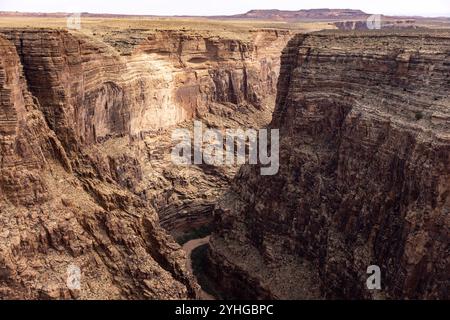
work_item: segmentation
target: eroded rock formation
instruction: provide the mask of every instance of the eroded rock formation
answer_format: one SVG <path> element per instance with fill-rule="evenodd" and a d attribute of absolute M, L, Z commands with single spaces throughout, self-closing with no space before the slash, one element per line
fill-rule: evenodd
<path fill-rule="evenodd" d="M 450 40 L 449 33 L 423 34 L 389 34 L 381 33 L 337 34 L 328 33 L 296 36 L 283 52 L 276 108 L 271 127 L 280 129 L 280 173 L 275 176 L 259 176 L 260 170 L 254 166 L 242 166 L 230 190 L 215 211 L 215 231 L 211 239 L 210 259 L 211 265 L 210 274 L 230 297 L 253 298 L 443 298 L 448 299 L 450 182 Z M 382 290 L 366 290 L 367 268 L 370 264 L 381 267 Z"/>
<path fill-rule="evenodd" d="M 195 298 L 197 285 L 186 269 L 185 255 L 179 246 L 160 226 L 159 213 L 166 226 L 175 229 L 188 220 L 190 228 L 209 218 L 215 200 L 220 194 L 236 168 L 176 167 L 170 161 L 171 142 L 169 129 L 175 125 L 188 126 L 194 116 L 215 127 L 229 127 L 235 125 L 258 126 L 270 120 L 280 63 L 279 54 L 289 38 L 289 32 L 268 31 L 252 32 L 246 40 L 227 39 L 184 32 L 169 31 L 133 33 L 133 38 L 123 32 L 114 32 L 96 39 L 79 33 L 47 29 L 1 29 L 0 34 L 0 144 L 1 150 L 0 173 L 0 298 Z M 68 288 L 66 284 L 68 266 L 81 267 L 81 290 Z"/>
<path fill-rule="evenodd" d="M 48 105 L 54 101 L 48 98 L 65 97 L 65 92 L 57 89 L 46 93 L 41 92 L 39 98 L 33 97 L 27 89 L 27 80 L 32 79 L 36 85 L 40 82 L 40 87 L 51 84 L 52 75 L 45 79 L 45 74 L 52 72 L 43 65 L 33 65 L 35 74 L 24 77 L 21 62 L 12 43 L 0 37 L 1 122 L 0 211 L 1 226 L 0 231 L 0 297 L 5 298 L 159 298 L 165 299 L 194 297 L 196 285 L 186 271 L 184 254 L 159 225 L 157 214 L 151 207 L 133 194 L 106 177 L 100 179 L 96 172 L 105 164 L 82 154 L 68 153 L 60 141 L 64 141 L 68 146 L 72 126 L 63 131 L 58 122 L 52 123 L 52 118 L 64 121 L 63 117 L 48 117 L 52 110 Z M 76 266 L 82 270 L 81 289 L 70 289 L 66 286 L 68 266 Z M 67 105 L 59 101 L 53 107 L 63 112 Z M 75 150 L 81 147 L 76 139 L 70 149 Z"/>

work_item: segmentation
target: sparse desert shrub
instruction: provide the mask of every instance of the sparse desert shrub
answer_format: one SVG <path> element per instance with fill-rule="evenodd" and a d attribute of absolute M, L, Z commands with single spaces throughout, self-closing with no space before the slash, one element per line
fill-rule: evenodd
<path fill-rule="evenodd" d="M 416 121 L 418 121 L 422 119 L 423 119 L 424 115 L 422 111 L 418 111 L 415 113 L 415 117 Z"/>

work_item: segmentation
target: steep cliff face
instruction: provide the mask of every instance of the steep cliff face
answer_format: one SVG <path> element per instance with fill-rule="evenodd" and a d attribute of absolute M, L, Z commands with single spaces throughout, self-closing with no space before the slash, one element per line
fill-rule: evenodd
<path fill-rule="evenodd" d="M 384 29 L 401 29 L 405 31 L 408 29 L 415 29 L 418 27 L 415 19 L 397 19 L 383 16 L 379 16 L 380 22 L 379 28 Z M 364 30 L 375 29 L 374 22 L 368 23 L 367 16 L 365 19 L 361 20 L 340 21 L 331 23 L 329 23 L 335 26 L 340 30 Z"/>
<path fill-rule="evenodd" d="M 184 254 L 177 244 L 160 228 L 156 212 L 147 204 L 111 180 L 97 178 L 94 173 L 104 164 L 81 154 L 69 157 L 60 141 L 59 136 L 47 126 L 47 101 L 34 98 L 28 91 L 20 60 L 12 43 L 0 36 L 0 130 L 1 134 L 0 191 L 0 297 L 4 299 L 13 298 L 29 299 L 44 298 L 159 298 L 163 299 L 195 297 L 196 284 L 186 270 Z M 80 288 L 67 286 L 69 267 L 79 268 L 81 272 Z M 42 65 L 35 70 L 45 70 Z M 83 161 L 82 167 L 77 161 Z"/>
<path fill-rule="evenodd" d="M 139 34 L 132 38 L 124 33 L 115 33 L 113 38 L 102 37 L 96 38 L 61 30 L 41 29 L 2 29 L 0 63 L 0 144 L 1 150 L 0 175 L 0 239 L 0 298 L 194 298 L 197 286 L 187 271 L 184 252 L 161 227 L 157 211 L 163 218 L 167 217 L 165 225 L 174 228 L 188 220 L 190 228 L 208 218 L 214 201 L 222 191 L 235 169 L 215 169 L 192 166 L 183 168 L 173 165 L 170 160 L 171 142 L 169 129 L 175 125 L 190 126 L 189 120 L 196 116 L 209 125 L 222 127 L 240 125 L 258 126 L 270 119 L 279 68 L 279 54 L 290 34 L 271 31 L 256 32 L 244 41 L 188 33 L 163 31 Z M 70 266 L 81 268 L 81 289 L 69 289 L 66 282 Z"/>
<path fill-rule="evenodd" d="M 70 150 L 79 144 L 91 144 L 108 137 L 140 133 L 142 128 L 157 129 L 162 125 L 169 125 L 185 119 L 188 115 L 181 109 L 171 108 L 170 103 L 155 105 L 159 94 L 161 102 L 170 95 L 163 96 L 170 88 L 170 79 L 165 79 L 165 72 L 170 73 L 170 68 L 162 62 L 154 61 L 145 56 L 139 55 L 129 59 L 122 58 L 119 53 L 100 41 L 96 41 L 81 34 L 73 35 L 66 31 L 50 30 L 3 30 L 3 34 L 15 44 L 24 67 L 24 72 L 29 84 L 30 91 L 39 101 L 49 125 L 63 141 L 66 148 Z M 162 114 L 158 117 L 154 116 L 158 109 Z M 138 115 L 142 115 L 142 120 L 136 123 Z"/>
<path fill-rule="evenodd" d="M 6 30 L 1 32 L 15 44 L 22 61 L 30 92 L 39 100 L 49 125 L 63 141 L 68 150 L 77 142 L 89 144 L 114 136 L 130 135 L 135 136 L 145 132 L 158 130 L 192 118 L 195 113 L 207 113 L 211 103 L 251 104 L 256 107 L 262 107 L 261 97 L 274 96 L 279 67 L 279 52 L 288 39 L 290 33 L 280 34 L 269 31 L 254 35 L 248 42 L 172 31 L 164 31 L 142 35 L 134 42 L 121 33 L 114 39 L 97 40 L 78 33 L 71 33 L 61 30 Z M 117 49 L 118 43 L 130 49 L 123 55 Z"/>
<path fill-rule="evenodd" d="M 269 123 L 273 109 L 280 63 L 280 52 L 291 36 L 288 31 L 251 31 L 239 36 L 232 34 L 227 38 L 208 33 L 166 30 L 154 31 L 137 30 L 108 32 L 93 38 L 80 33 L 46 29 L 2 29 L 1 31 L 16 47 L 22 63 L 30 92 L 38 101 L 49 127 L 55 132 L 69 156 L 77 158 L 81 151 L 90 155 L 90 160 L 101 158 L 102 164 L 95 174 L 100 179 L 111 179 L 156 206 L 165 226 L 171 228 L 181 224 L 188 217 L 203 223 L 205 215 L 209 217 L 214 202 L 227 185 L 237 168 L 216 169 L 199 167 L 180 168 L 172 165 L 170 158 L 171 143 L 170 133 L 165 130 L 194 117 L 213 127 L 259 127 Z M 77 160 L 75 165 L 83 167 L 84 161 Z M 198 194 L 204 195 L 200 200 Z"/>
<path fill-rule="evenodd" d="M 260 127 L 270 122 L 275 102 L 277 80 L 279 73 L 281 52 L 291 35 L 285 31 L 251 31 L 247 39 L 222 38 L 215 36 L 205 36 L 183 32 L 167 31 L 150 35 L 136 45 L 135 52 L 144 52 L 148 54 L 156 54 L 171 62 L 175 67 L 177 76 L 182 86 L 178 86 L 173 93 L 176 104 L 185 105 L 190 101 L 196 119 L 201 120 L 206 126 L 218 128 L 241 128 Z M 139 188 L 144 192 L 146 198 L 154 199 L 154 203 L 160 214 L 162 225 L 171 230 L 189 230 L 210 220 L 213 207 L 219 195 L 227 188 L 238 167 L 184 166 L 174 166 L 170 158 L 171 142 L 167 134 L 145 138 L 145 157 L 139 162 L 143 163 L 144 177 Z M 187 122 L 182 126 L 192 130 L 192 124 Z M 111 43 L 117 43 L 117 39 L 114 39 Z M 155 173 L 155 167 L 160 169 Z"/>
<path fill-rule="evenodd" d="M 384 33 L 334 35 L 325 33 L 294 37 L 283 52 L 276 108 L 271 127 L 280 129 L 280 172 L 275 176 L 259 176 L 259 167 L 243 166 L 228 193 L 217 208 L 215 216 L 216 229 L 211 241 L 210 260 L 212 264 L 210 274 L 233 297 L 274 298 L 448 298 L 450 182 L 450 36 L 446 33 L 432 35 L 418 34 L 399 35 Z M 381 267 L 382 291 L 371 291 L 366 288 L 367 268 L 370 264 Z"/>

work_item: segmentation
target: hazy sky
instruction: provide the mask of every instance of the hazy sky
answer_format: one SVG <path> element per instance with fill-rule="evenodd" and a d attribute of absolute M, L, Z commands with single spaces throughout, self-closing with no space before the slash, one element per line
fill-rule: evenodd
<path fill-rule="evenodd" d="M 252 9 L 280 9 L 293 10 L 315 8 L 341 8 L 360 9 L 368 13 L 399 15 L 446 16 L 450 16 L 450 0 L 330 0 L 224 0 L 220 1 L 206 0 L 110 0 L 103 1 L 91 0 L 0 0 L 0 11 L 47 12 L 81 12 L 104 13 L 146 14 L 163 15 L 224 15 L 242 13 Z"/>

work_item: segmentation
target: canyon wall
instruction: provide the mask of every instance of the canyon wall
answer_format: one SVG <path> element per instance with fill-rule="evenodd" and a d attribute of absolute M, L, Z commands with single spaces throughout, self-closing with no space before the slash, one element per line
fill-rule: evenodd
<path fill-rule="evenodd" d="M 258 125 L 269 122 L 274 101 L 280 62 L 279 53 L 289 38 L 289 32 L 268 31 L 250 32 L 245 40 L 185 32 L 163 31 L 154 32 L 122 31 L 96 37 L 60 29 L 0 29 L 0 145 L 1 151 L 0 174 L 0 298 L 98 298 L 102 299 L 137 298 L 167 299 L 196 297 L 197 285 L 187 270 L 184 253 L 161 226 L 159 215 L 166 218 L 166 226 L 174 228 L 185 223 L 189 229 L 209 218 L 213 204 L 233 174 L 233 170 L 193 167 L 176 167 L 170 160 L 171 140 L 170 131 L 175 125 L 187 127 L 194 116 L 211 126 Z M 70 289 L 66 283 L 71 266 L 81 269 L 81 289 Z"/>
<path fill-rule="evenodd" d="M 215 210 L 215 227 L 209 252 L 210 274 L 229 297 L 302 299 L 307 298 L 403 298 L 448 299 L 450 182 L 450 40 L 449 33 L 422 34 L 418 33 L 399 34 L 384 32 L 340 34 L 324 33 L 294 36 L 283 52 L 276 107 L 270 128 L 280 128 L 280 172 L 274 176 L 260 176 L 260 167 L 243 165 L 229 190 Z M 368 290 L 366 286 L 367 269 L 371 264 L 381 267 L 381 290 Z"/>
<path fill-rule="evenodd" d="M 248 30 L 240 34 L 217 35 L 213 32 L 203 32 L 167 30 L 115 30 L 88 36 L 80 32 L 48 29 L 2 29 L 1 33 L 15 45 L 21 60 L 30 92 L 37 100 L 49 126 L 57 135 L 69 157 L 76 156 L 82 150 L 94 158 L 103 153 L 106 171 L 99 171 L 97 176 L 102 179 L 107 175 L 124 187 L 155 206 L 165 227 L 171 229 L 185 224 L 184 220 L 189 219 L 191 223 L 203 224 L 210 217 L 215 200 L 226 187 L 237 168 L 182 167 L 172 165 L 170 157 L 171 144 L 170 133 L 162 133 L 195 117 L 211 127 L 259 127 L 270 122 L 273 109 L 280 63 L 280 53 L 291 36 L 290 31 L 268 30 Z M 199 200 L 197 194 L 204 194 Z"/>
<path fill-rule="evenodd" d="M 58 134 L 67 149 L 71 149 L 76 143 L 91 144 L 113 136 L 136 135 L 168 127 L 191 118 L 197 113 L 207 113 L 212 103 L 251 104 L 255 107 L 262 107 L 262 97 L 275 94 L 279 65 L 279 53 L 289 37 L 288 31 L 278 35 L 279 31 L 268 31 L 253 35 L 248 42 L 177 31 L 166 31 L 137 35 L 134 41 L 125 33 L 119 33 L 118 38 L 106 40 L 88 37 L 80 33 L 71 33 L 63 30 L 39 29 L 3 29 L 2 34 L 15 44 L 23 65 L 30 91 L 39 101 L 50 128 Z M 130 48 L 130 52 L 122 53 L 121 47 Z"/>
<path fill-rule="evenodd" d="M 106 177 L 99 179 L 95 173 L 104 163 L 91 159 L 83 154 L 69 156 L 61 142 L 67 137 L 66 132 L 51 129 L 48 125 L 48 101 L 37 98 L 30 94 L 19 57 L 12 43 L 0 36 L 0 101 L 1 105 L 0 130 L 1 134 L 0 191 L 0 295 L 1 299 L 96 298 L 106 299 L 129 298 L 153 298 L 166 299 L 195 297 L 196 284 L 186 270 L 184 253 L 159 225 L 158 216 L 150 206 Z M 80 287 L 67 285 L 71 270 L 81 269 Z M 45 67 L 35 65 L 35 72 L 48 72 Z M 41 77 L 42 85 L 49 80 Z M 39 97 L 52 96 L 52 92 Z"/>

